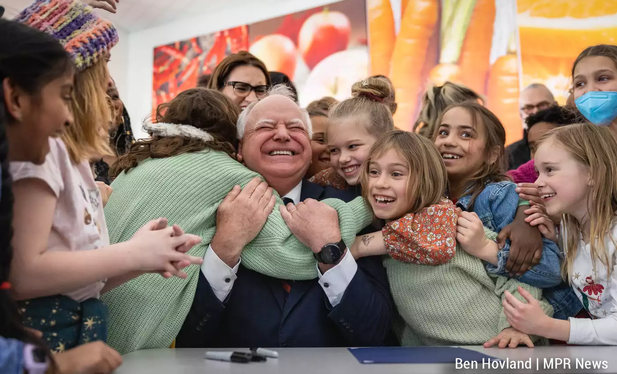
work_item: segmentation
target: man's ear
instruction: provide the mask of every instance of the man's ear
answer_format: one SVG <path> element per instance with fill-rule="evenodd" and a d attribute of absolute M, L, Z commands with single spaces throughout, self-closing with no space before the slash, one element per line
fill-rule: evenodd
<path fill-rule="evenodd" d="M 20 89 L 11 83 L 8 77 L 2 81 L 2 86 L 4 94 L 4 98 L 5 104 L 7 111 L 12 117 L 18 121 L 21 121 L 23 116 L 23 94 Z"/>
<path fill-rule="evenodd" d="M 244 163 L 244 161 L 242 153 L 242 148 L 243 150 L 242 143 L 242 139 L 239 143 L 238 147 L 238 151 L 236 155 L 237 162 Z"/>

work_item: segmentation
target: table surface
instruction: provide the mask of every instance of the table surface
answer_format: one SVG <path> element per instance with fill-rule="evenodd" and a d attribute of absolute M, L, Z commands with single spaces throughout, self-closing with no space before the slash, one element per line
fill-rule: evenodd
<path fill-rule="evenodd" d="M 275 348 L 279 355 L 279 359 L 268 359 L 267 362 L 243 364 L 205 360 L 204 356 L 206 351 L 232 351 L 232 349 L 162 349 L 144 350 L 128 354 L 123 357 L 124 362 L 116 374 L 161 374 L 182 373 L 188 374 L 197 373 L 202 374 L 235 373 L 274 374 L 278 373 L 295 374 L 316 373 L 320 374 L 349 373 L 357 374 L 372 373 L 387 374 L 406 373 L 448 373 L 499 372 L 518 373 L 535 372 L 528 370 L 457 370 L 453 364 L 360 364 L 346 348 Z M 545 358 L 553 358 L 570 359 L 570 370 L 561 367 L 557 370 L 540 370 L 544 373 L 617 373 L 617 347 L 591 347 L 556 346 L 531 348 L 521 347 L 513 349 L 484 348 L 480 346 L 463 347 L 505 360 L 527 360 L 531 357 L 534 369 L 537 358 L 541 369 Z M 588 361 L 607 361 L 608 370 L 596 370 L 577 367 L 577 359 Z M 247 351 L 249 350 L 233 349 L 237 351 Z"/>

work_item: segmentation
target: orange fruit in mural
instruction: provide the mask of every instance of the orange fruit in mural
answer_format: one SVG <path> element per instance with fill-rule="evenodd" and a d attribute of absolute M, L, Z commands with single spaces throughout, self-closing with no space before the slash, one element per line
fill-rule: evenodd
<path fill-rule="evenodd" d="M 572 64 L 576 58 L 586 47 L 599 44 L 617 44 L 617 2 L 602 0 L 517 0 L 518 9 L 517 22 L 519 27 L 520 49 L 523 74 L 523 85 L 539 82 L 543 82 L 556 94 L 559 101 L 563 103 L 571 85 L 570 78 Z"/>

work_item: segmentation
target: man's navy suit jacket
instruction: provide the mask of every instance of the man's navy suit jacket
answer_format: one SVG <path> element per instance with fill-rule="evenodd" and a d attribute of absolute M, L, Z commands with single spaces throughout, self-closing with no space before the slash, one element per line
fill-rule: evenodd
<path fill-rule="evenodd" d="M 283 286 L 283 280 L 269 277 L 248 269 L 240 265 L 233 288 L 223 303 L 216 297 L 210 285 L 201 271 L 194 301 L 176 341 L 176 347 L 313 347 L 346 346 L 382 346 L 390 332 L 394 308 L 386 273 L 380 256 L 357 259 L 358 269 L 338 305 L 333 307 L 316 279 L 305 281 L 287 281 L 292 290 L 287 294 Z M 318 200 L 333 198 L 349 201 L 358 196 L 355 192 L 338 190 L 303 181 L 300 200 L 311 198 Z"/>

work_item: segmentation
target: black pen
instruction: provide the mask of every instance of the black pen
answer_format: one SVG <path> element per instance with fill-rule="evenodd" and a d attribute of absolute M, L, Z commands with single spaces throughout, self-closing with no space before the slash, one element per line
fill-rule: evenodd
<path fill-rule="evenodd" d="M 238 352 L 221 352 L 209 351 L 205 355 L 206 359 L 213 360 L 229 362 L 242 363 L 249 363 L 252 359 L 252 354 L 248 353 Z"/>

